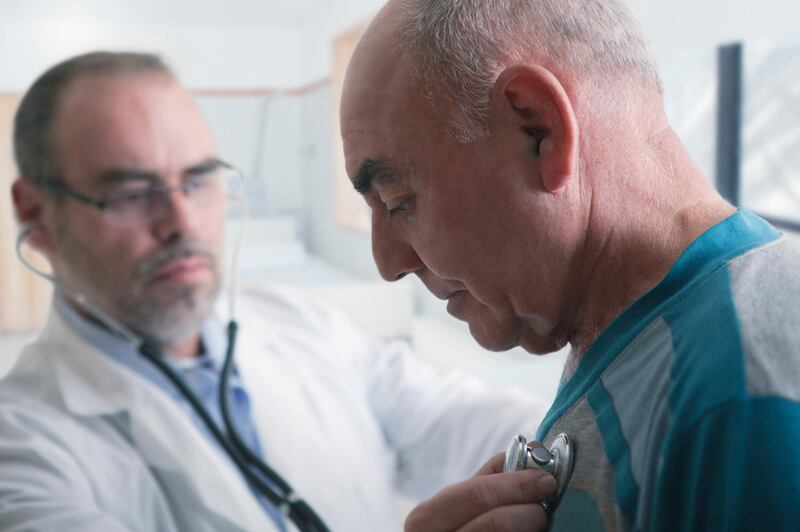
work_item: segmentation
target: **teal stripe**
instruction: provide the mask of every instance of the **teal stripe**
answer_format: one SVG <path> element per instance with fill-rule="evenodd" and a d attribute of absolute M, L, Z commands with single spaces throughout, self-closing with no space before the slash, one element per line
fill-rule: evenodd
<path fill-rule="evenodd" d="M 669 453 L 673 444 L 684 436 L 698 420 L 714 409 L 727 402 L 739 400 L 747 396 L 745 365 L 739 321 L 733 297 L 729 268 L 722 268 L 706 279 L 701 290 L 695 290 L 664 314 L 664 318 L 672 331 L 675 356 L 671 371 L 672 385 L 668 399 L 673 422 L 666 437 L 665 453 Z"/>
<path fill-rule="evenodd" d="M 639 487 L 634 477 L 631 464 L 631 455 L 629 446 L 624 436 L 620 422 L 611 396 L 601 381 L 597 381 L 587 394 L 588 401 L 595 414 L 599 431 L 603 441 L 603 446 L 607 457 L 614 470 L 614 483 L 617 501 L 624 515 L 629 523 L 636 523 L 636 513 L 639 496 Z"/>
<path fill-rule="evenodd" d="M 754 531 L 800 531 L 800 451 L 800 404 L 782 398 L 767 397 L 744 399 L 714 412 L 695 425 L 690 436 L 677 443 L 662 464 L 662 477 L 655 493 L 654 508 L 649 529 L 657 532 Z"/>
<path fill-rule="evenodd" d="M 690 288 L 694 283 L 725 265 L 730 260 L 748 251 L 778 238 L 781 234 L 762 219 L 745 210 L 739 210 L 729 218 L 709 229 L 687 248 L 664 279 L 654 288 L 625 310 L 598 338 L 584 356 L 575 374 L 560 390 L 554 403 L 539 428 L 538 439 L 543 439 L 556 421 L 582 397 L 623 349 L 627 346 L 658 316 L 672 303 L 671 299 Z"/>

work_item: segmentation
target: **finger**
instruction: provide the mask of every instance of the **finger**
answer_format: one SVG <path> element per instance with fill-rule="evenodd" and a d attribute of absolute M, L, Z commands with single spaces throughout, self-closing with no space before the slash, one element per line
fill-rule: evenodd
<path fill-rule="evenodd" d="M 481 515 L 500 507 L 529 503 L 538 503 L 552 498 L 556 490 L 556 482 L 553 476 L 541 470 L 530 469 L 522 471 L 478 476 L 444 489 L 431 499 L 422 503 L 413 510 L 406 521 L 406 531 L 440 532 L 455 530 Z"/>
<path fill-rule="evenodd" d="M 505 453 L 499 453 L 495 455 L 480 468 L 475 475 L 475 476 L 491 474 L 502 473 L 504 469 L 505 461 Z"/>
<path fill-rule="evenodd" d="M 523 504 L 497 508 L 474 519 L 458 530 L 461 532 L 480 532 L 493 531 L 516 532 L 537 532 L 546 531 L 549 519 L 543 508 L 538 504 Z"/>

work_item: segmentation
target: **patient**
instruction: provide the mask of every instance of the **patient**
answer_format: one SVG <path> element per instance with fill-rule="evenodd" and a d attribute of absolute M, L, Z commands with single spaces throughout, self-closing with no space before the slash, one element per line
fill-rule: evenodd
<path fill-rule="evenodd" d="M 623 0 L 390 0 L 366 31 L 353 56 L 343 89 L 341 123 L 348 174 L 371 208 L 373 253 L 382 276 L 391 281 L 414 273 L 431 292 L 448 301 L 448 312 L 469 324 L 472 335 L 482 346 L 501 351 L 516 345 L 543 355 L 570 343 L 571 355 L 557 398 L 537 433 L 546 446 L 566 432 L 577 448 L 572 479 L 554 513 L 530 504 L 545 497 L 490 476 L 477 476 L 442 491 L 409 515 L 407 530 L 468 530 L 665 531 L 800 530 L 800 311 L 800 241 L 782 234 L 756 215 L 728 204 L 698 169 L 666 118 L 658 73 L 637 25 Z M 474 504 L 477 493 L 491 504 Z"/>
<path fill-rule="evenodd" d="M 163 352 L 166 360 L 220 423 L 217 389 L 227 341 L 223 324 L 213 309 L 221 284 L 221 255 L 228 186 L 238 179 L 237 171 L 219 159 L 209 128 L 189 94 L 157 56 L 132 53 L 93 53 L 69 59 L 45 72 L 26 93 L 15 119 L 14 145 L 20 176 L 12 190 L 18 220 L 31 230 L 27 242 L 47 256 L 57 281 L 101 308 L 117 322 Z M 254 300 L 241 301 L 237 361 L 228 396 L 233 425 L 252 451 L 281 474 L 334 531 L 385 531 L 400 528 L 394 497 L 399 492 L 418 498 L 472 474 L 485 457 L 502 449 L 513 432 L 535 430 L 543 414 L 542 404 L 520 393 L 489 393 L 482 385 L 461 375 L 441 378 L 400 344 L 379 344 L 361 335 L 334 309 L 281 289 Z M 290 520 L 245 480 L 174 387 L 116 329 L 60 290 L 56 292 L 46 330 L 22 355 L 0 387 L 0 518 L 3 527 L 40 530 L 285 530 Z M 520 483 L 538 481 L 542 472 L 517 473 Z"/>

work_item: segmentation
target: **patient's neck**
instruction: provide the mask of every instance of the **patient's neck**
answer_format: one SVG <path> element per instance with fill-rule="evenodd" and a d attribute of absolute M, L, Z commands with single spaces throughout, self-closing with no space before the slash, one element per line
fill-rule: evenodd
<path fill-rule="evenodd" d="M 663 280 L 686 249 L 707 230 L 735 213 L 736 209 L 724 200 L 696 166 L 674 131 L 668 128 L 644 143 L 621 144 L 620 153 L 633 153 L 637 148 L 644 161 L 637 163 L 634 158 L 619 158 L 594 181 L 603 185 L 603 193 L 592 205 L 588 239 L 587 268 L 581 286 L 581 300 L 571 328 L 570 341 L 572 348 L 565 370 L 566 379 L 574 373 L 584 355 L 602 333 L 622 312 Z"/>

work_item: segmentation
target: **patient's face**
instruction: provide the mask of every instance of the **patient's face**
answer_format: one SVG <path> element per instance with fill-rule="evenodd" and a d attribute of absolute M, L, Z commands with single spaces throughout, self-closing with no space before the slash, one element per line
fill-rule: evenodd
<path fill-rule="evenodd" d="M 347 172 L 371 208 L 373 257 L 383 278 L 391 282 L 409 274 L 416 274 L 432 294 L 447 301 L 448 313 L 468 323 L 472 336 L 486 349 L 503 350 L 520 345 L 530 352 L 546 353 L 562 347 L 567 337 L 561 322 L 565 281 L 569 264 L 560 242 L 559 229 L 551 197 L 540 185 L 528 146 L 517 139 L 525 133 L 512 126 L 494 128 L 486 138 L 469 144 L 460 143 L 451 136 L 443 113 L 428 102 L 408 60 L 385 61 L 395 54 L 396 38 L 382 29 L 367 32 L 349 65 L 342 100 L 341 125 Z"/>
<path fill-rule="evenodd" d="M 104 211 L 68 198 L 61 199 L 55 213 L 57 240 L 53 258 L 54 270 L 61 281 L 87 295 L 140 334 L 167 346 L 180 342 L 193 333 L 209 313 L 220 284 L 221 270 L 219 262 L 224 223 L 225 197 L 221 188 L 219 196 L 199 209 L 181 192 L 172 193 L 170 207 L 162 218 L 132 225 L 116 225 Z M 52 136 L 57 155 L 59 179 L 70 188 L 88 196 L 99 199 L 120 191 L 141 190 L 158 183 L 175 188 L 204 165 L 216 159 L 216 147 L 208 127 L 188 93 L 175 82 L 163 76 L 149 74 L 142 76 L 125 75 L 81 78 L 68 87 L 60 102 Z"/>
<path fill-rule="evenodd" d="M 342 106 L 342 133 L 348 174 L 371 208 L 373 257 L 383 278 L 392 281 L 414 273 L 435 296 L 447 301 L 448 313 L 468 323 L 473 337 L 486 348 L 494 350 L 508 349 L 520 343 L 527 327 L 519 317 L 513 301 L 515 286 L 524 277 L 506 269 L 516 261 L 510 253 L 523 247 L 515 244 L 519 231 L 509 231 L 510 212 L 514 210 L 512 189 L 501 186 L 497 177 L 503 163 L 483 147 L 461 145 L 448 136 L 443 119 L 436 115 L 420 94 L 421 89 L 410 85 L 408 72 L 394 62 L 389 73 L 358 54 L 350 65 Z"/>

